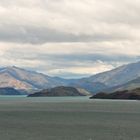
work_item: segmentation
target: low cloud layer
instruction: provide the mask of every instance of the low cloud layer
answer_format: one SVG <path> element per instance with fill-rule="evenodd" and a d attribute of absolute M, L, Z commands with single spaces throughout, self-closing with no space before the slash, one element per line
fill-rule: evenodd
<path fill-rule="evenodd" d="M 123 64 L 139 61 L 140 55 L 140 20 L 139 16 L 140 10 L 140 1 L 136 0 L 133 1 L 129 0 L 106 0 L 102 1 L 94 0 L 91 1 L 87 0 L 48 0 L 16 0 L 12 1 L 4 0 L 0 0 L 0 58 L 0 66 L 14 65 L 46 73 L 53 76 L 60 76 L 68 78 L 81 77 L 112 69 Z"/>

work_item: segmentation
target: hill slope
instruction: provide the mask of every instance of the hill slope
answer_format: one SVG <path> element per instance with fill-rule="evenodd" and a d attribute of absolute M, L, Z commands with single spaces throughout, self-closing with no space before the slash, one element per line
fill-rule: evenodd
<path fill-rule="evenodd" d="M 95 75 L 92 76 L 87 78 L 80 79 L 79 83 L 80 81 L 87 83 L 87 82 L 94 83 L 101 83 L 108 87 L 112 87 L 124 84 L 139 77 L 140 77 L 140 62 L 136 62 L 138 63 L 133 63 L 119 67 L 110 71 L 105 72 Z"/>
<path fill-rule="evenodd" d="M 140 87 L 140 78 L 137 78 L 124 84 L 113 87 L 103 90 L 107 92 L 112 92 L 126 90 L 130 90 L 135 89 Z"/>

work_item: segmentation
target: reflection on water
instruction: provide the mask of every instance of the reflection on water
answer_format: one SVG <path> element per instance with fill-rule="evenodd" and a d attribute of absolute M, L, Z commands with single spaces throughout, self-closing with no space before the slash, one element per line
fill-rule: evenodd
<path fill-rule="evenodd" d="M 10 96 L 0 95 L 0 101 L 16 101 L 21 102 L 19 101 L 28 102 L 63 102 L 61 103 L 66 102 L 95 102 L 93 103 L 100 102 L 116 102 L 114 103 L 119 102 L 137 102 L 134 100 L 113 100 L 105 99 L 107 100 L 101 99 L 89 99 L 89 96 L 85 96 L 71 97 L 28 97 L 25 95 L 18 95 L 18 96 L 16 95 L 12 96 L 14 95 Z"/>
<path fill-rule="evenodd" d="M 10 96 L 5 96 L 1 95 L 0 97 L 0 101 L 4 101 L 2 100 L 7 101 L 24 101 L 39 102 L 81 102 L 86 101 L 84 102 L 91 101 L 88 96 L 73 97 L 27 97 L 26 95 L 22 95 L 16 96 L 18 95 Z"/>

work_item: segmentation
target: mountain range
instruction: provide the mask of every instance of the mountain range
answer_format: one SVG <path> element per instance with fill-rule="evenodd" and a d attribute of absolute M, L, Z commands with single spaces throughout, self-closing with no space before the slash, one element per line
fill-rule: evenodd
<path fill-rule="evenodd" d="M 58 86 L 65 84 L 64 79 L 51 77 L 44 74 L 33 71 L 31 71 L 20 68 L 13 66 L 12 67 L 8 67 L 2 68 L 0 70 L 0 87 L 12 87 L 16 89 L 37 89 L 50 88 Z"/>
<path fill-rule="evenodd" d="M 33 71 L 31 71 L 16 67 L 15 66 L 9 67 L 0 68 L 0 86 L 1 88 L 6 87 L 11 87 L 20 90 L 39 90 L 57 87 L 60 86 L 69 86 L 87 90 L 88 91 L 94 94 L 95 93 L 102 91 L 109 91 L 122 90 L 130 88 L 131 89 L 135 88 L 140 87 L 140 62 L 136 62 L 138 63 L 133 63 L 126 65 L 124 65 L 110 71 L 105 72 L 94 75 L 89 77 L 78 79 L 65 79 L 58 77 L 53 77 L 40 73 Z"/>

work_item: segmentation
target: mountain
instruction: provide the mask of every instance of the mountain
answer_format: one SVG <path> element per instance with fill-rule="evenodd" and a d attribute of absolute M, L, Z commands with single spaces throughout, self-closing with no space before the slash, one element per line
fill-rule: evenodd
<path fill-rule="evenodd" d="M 130 90 L 118 91 L 111 93 L 108 94 L 108 93 L 101 92 L 97 94 L 92 96 L 92 97 L 89 98 L 92 99 L 123 99 L 136 100 L 140 100 L 140 88 L 135 88 L 137 89 Z"/>
<path fill-rule="evenodd" d="M 25 93 L 27 91 L 30 93 L 34 93 L 34 91 L 37 91 L 43 89 L 51 88 L 61 86 L 68 86 L 75 87 L 75 88 L 84 90 L 84 88 L 86 92 L 99 91 L 99 89 L 102 89 L 102 87 L 106 88 L 106 86 L 105 85 L 101 83 L 83 82 L 83 80 L 81 79 L 65 79 L 58 77 L 51 77 L 44 74 L 33 71 L 31 71 L 20 68 L 13 66 L 12 67 L 8 67 L 0 68 L 0 87 L 11 87 L 20 90 L 20 91 Z"/>
<path fill-rule="evenodd" d="M 4 88 L 0 88 L 0 95 L 21 95 L 21 93 L 17 90 L 13 88 L 6 87 Z"/>
<path fill-rule="evenodd" d="M 0 87 L 12 87 L 18 89 L 27 89 L 25 90 L 34 89 L 42 89 L 47 88 L 54 87 L 65 84 L 64 79 L 61 80 L 61 78 L 58 79 L 58 78 L 48 76 L 44 74 L 39 73 L 32 71 L 30 71 L 13 66 L 14 67 L 9 67 L 1 68 L 0 71 Z"/>
<path fill-rule="evenodd" d="M 71 87 L 67 87 L 61 86 L 59 87 L 52 88 L 50 89 L 46 89 L 39 92 L 37 92 L 33 94 L 28 95 L 28 97 L 37 97 L 52 96 L 50 97 L 54 96 L 52 97 L 57 96 L 84 96 L 88 95 L 82 92 L 80 92 L 80 90 L 75 89 L 77 88 Z"/>
<path fill-rule="evenodd" d="M 82 81 L 82 85 L 84 85 L 84 86 L 88 83 L 92 84 L 91 85 L 95 85 L 96 83 L 100 83 L 101 87 L 100 86 L 99 90 L 97 88 L 96 93 L 97 91 L 101 91 L 111 87 L 114 87 L 128 83 L 128 82 L 133 80 L 139 77 L 140 77 L 140 62 L 136 62 L 138 63 L 133 63 L 119 67 L 110 71 L 105 72 L 94 75 L 87 78 L 84 78 L 77 81 L 77 83 L 81 84 L 81 80 Z M 93 91 L 95 90 L 93 86 Z M 95 87 L 96 89 L 96 86 Z"/>
<path fill-rule="evenodd" d="M 133 63 L 119 67 L 110 71 L 105 72 L 94 75 L 89 77 L 78 79 L 65 79 L 57 77 L 51 77 L 44 74 L 33 71 L 31 71 L 16 67 L 15 66 L 11 67 L 0 68 L 0 87 L 11 87 L 17 89 L 24 90 L 22 91 L 27 90 L 31 92 L 37 91 L 43 89 L 52 88 L 60 86 L 67 86 L 84 89 L 89 92 L 93 93 L 94 94 L 103 91 L 109 91 L 107 90 L 113 91 L 126 89 L 132 87 L 138 87 L 139 83 L 138 83 L 140 75 L 140 62 L 136 62 L 138 63 Z"/>

